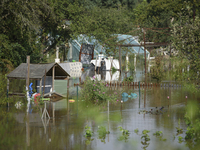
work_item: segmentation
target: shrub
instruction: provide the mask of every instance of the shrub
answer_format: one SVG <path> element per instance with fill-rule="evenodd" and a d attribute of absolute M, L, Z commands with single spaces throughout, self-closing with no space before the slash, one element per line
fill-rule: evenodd
<path fill-rule="evenodd" d="M 116 93 L 118 92 L 113 92 L 111 93 L 110 89 L 109 91 L 108 85 L 106 85 L 101 81 L 100 81 L 96 78 L 94 76 L 92 81 L 89 77 L 87 77 L 84 83 L 84 85 L 81 91 L 82 100 L 83 98 L 86 102 L 90 102 L 94 104 L 101 104 L 107 101 L 110 101 L 112 103 L 117 101 L 118 94 Z"/>

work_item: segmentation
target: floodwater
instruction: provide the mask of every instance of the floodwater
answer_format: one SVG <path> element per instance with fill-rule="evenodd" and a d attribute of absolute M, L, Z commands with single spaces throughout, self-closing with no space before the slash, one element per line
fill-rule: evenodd
<path fill-rule="evenodd" d="M 66 98 L 57 102 L 47 102 L 42 107 L 34 105 L 28 106 L 29 107 L 19 105 L 8 107 L 0 107 L 0 117 L 1 121 L 0 130 L 0 149 L 5 150 L 65 150 L 102 150 L 106 149 L 113 150 L 130 150 L 134 149 L 163 150 L 185 150 L 189 149 L 184 142 L 180 142 L 178 138 L 180 136 L 184 137 L 187 127 L 184 122 L 185 106 L 187 102 L 191 100 L 189 94 L 187 99 L 185 99 L 186 93 L 182 91 L 182 87 L 151 87 L 147 88 L 141 87 L 139 96 L 139 91 L 138 87 L 125 87 L 111 87 L 112 91 L 131 93 L 136 93 L 138 97 L 134 99 L 129 98 L 126 102 L 116 102 L 116 104 L 110 104 L 109 108 L 102 108 L 88 105 L 84 105 L 84 103 L 80 98 L 78 102 L 70 103 Z M 77 90 L 80 91 L 81 87 L 76 87 L 72 84 L 81 82 L 78 78 L 71 78 L 69 86 L 69 99 L 73 98 L 76 99 Z M 99 126 L 103 126 L 110 131 L 110 134 L 106 134 L 105 138 L 100 138 L 97 131 Z M 85 126 L 88 125 L 93 133 L 91 138 L 85 138 Z M 150 141 L 145 141 L 142 137 L 142 130 L 149 130 L 148 136 L 149 134 Z M 125 129 L 129 130 L 129 136 L 123 135 L 119 129 L 120 126 Z M 160 138 L 153 135 L 157 131 L 162 131 L 162 135 Z M 176 127 L 183 129 L 183 133 L 178 135 Z M 156 113 L 156 107 L 159 109 L 164 106 L 162 112 Z M 144 110 L 149 111 L 152 109 L 152 113 L 144 113 Z M 64 95 L 66 90 L 67 87 L 62 89 Z M 139 129 L 138 133 L 133 132 L 135 129 Z M 63 86 L 68 85 L 61 81 L 57 82 L 62 82 Z M 95 111 L 101 108 L 101 111 Z M 50 119 L 46 113 L 49 113 Z"/>

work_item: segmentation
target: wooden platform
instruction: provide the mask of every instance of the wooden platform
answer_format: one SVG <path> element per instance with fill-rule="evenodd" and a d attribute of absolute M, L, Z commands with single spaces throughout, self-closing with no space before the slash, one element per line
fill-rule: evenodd
<path fill-rule="evenodd" d="M 64 98 L 65 96 L 62 95 L 56 92 L 51 92 L 44 94 L 44 98 L 50 98 L 50 101 L 54 101 L 52 102 L 58 101 Z"/>

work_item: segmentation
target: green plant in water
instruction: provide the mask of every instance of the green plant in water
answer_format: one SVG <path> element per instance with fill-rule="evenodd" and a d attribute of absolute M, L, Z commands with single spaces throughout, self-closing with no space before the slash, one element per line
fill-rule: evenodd
<path fill-rule="evenodd" d="M 200 141 L 200 118 L 199 120 L 200 116 L 200 110 L 199 105 L 196 101 L 190 102 L 188 102 L 188 104 L 186 108 L 186 111 L 185 118 L 184 118 L 187 125 L 188 125 L 185 138 L 186 140 L 190 139 L 195 141 L 197 141 L 195 142 Z"/>
<path fill-rule="evenodd" d="M 143 130 L 142 133 L 145 134 L 149 133 L 151 131 L 147 130 Z"/>
<path fill-rule="evenodd" d="M 122 133 L 122 134 L 118 139 L 119 141 L 123 141 L 127 142 L 128 138 L 129 138 L 129 134 L 130 134 L 129 130 L 124 129 L 120 126 L 121 127 L 118 127 Z"/>
<path fill-rule="evenodd" d="M 118 127 L 122 133 L 123 134 L 130 134 L 129 130 L 124 129 L 120 126 L 121 127 Z"/>
<path fill-rule="evenodd" d="M 111 133 L 105 129 L 107 128 L 103 126 L 99 126 L 97 131 L 99 136 L 99 140 L 100 138 L 102 143 L 103 141 L 105 143 L 106 134 L 107 134 Z"/>
<path fill-rule="evenodd" d="M 146 141 L 150 141 L 150 138 L 148 134 L 147 133 L 151 132 L 148 130 L 143 130 L 142 132 L 143 134 L 141 138 L 142 139 L 144 139 Z"/>
<path fill-rule="evenodd" d="M 114 67 L 111 68 L 112 74 L 116 72 L 118 70 Z"/>
<path fill-rule="evenodd" d="M 159 137 L 160 141 L 165 141 L 167 140 L 162 138 L 163 134 L 163 132 L 161 131 L 155 131 L 157 132 L 153 133 L 154 136 Z"/>
<path fill-rule="evenodd" d="M 157 132 L 153 133 L 153 135 L 158 136 L 162 136 L 163 135 L 162 131 L 155 131 Z"/>
<path fill-rule="evenodd" d="M 141 138 L 142 139 L 144 139 L 146 141 L 150 141 L 150 138 L 148 134 L 143 134 Z"/>
<path fill-rule="evenodd" d="M 123 79 L 125 80 L 122 81 L 128 82 L 132 82 L 134 78 L 132 77 L 134 76 L 130 76 Z"/>
<path fill-rule="evenodd" d="M 119 96 L 117 92 L 113 91 L 113 93 L 109 90 L 108 85 L 94 77 L 93 77 L 92 81 L 88 76 L 85 81 L 82 89 L 81 90 L 81 99 L 84 99 L 86 103 L 87 102 L 98 105 L 103 104 L 105 105 L 106 103 L 104 102 L 109 101 L 111 103 L 116 103 Z"/>
<path fill-rule="evenodd" d="M 91 126 L 90 128 L 87 124 L 85 127 L 85 137 L 91 137 L 93 133 L 91 130 Z"/>
<path fill-rule="evenodd" d="M 125 134 L 121 135 L 118 139 L 119 141 L 123 141 L 127 142 L 129 138 L 129 135 L 128 134 Z"/>
<path fill-rule="evenodd" d="M 133 131 L 138 134 L 139 131 L 138 128 Z"/>
<path fill-rule="evenodd" d="M 177 131 L 177 135 L 180 134 L 184 133 L 183 132 L 183 129 L 180 128 L 180 119 L 179 117 L 178 127 L 176 127 Z"/>
<path fill-rule="evenodd" d="M 85 144 L 88 145 L 92 142 L 91 141 L 95 140 L 93 139 L 95 138 L 87 137 L 86 138 Z"/>
<path fill-rule="evenodd" d="M 178 139 L 180 144 L 181 143 L 183 142 L 183 137 L 179 136 Z"/>

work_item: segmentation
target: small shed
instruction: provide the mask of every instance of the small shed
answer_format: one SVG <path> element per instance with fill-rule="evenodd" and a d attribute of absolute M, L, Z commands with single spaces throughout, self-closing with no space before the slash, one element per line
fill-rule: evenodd
<path fill-rule="evenodd" d="M 51 63 L 47 64 L 30 64 L 30 68 L 29 77 L 30 80 L 34 80 L 38 81 L 39 85 L 39 93 L 42 93 L 42 86 L 43 84 L 46 89 L 46 79 L 51 80 L 51 84 L 47 86 L 49 87 L 48 88 L 51 88 L 53 92 L 54 90 L 54 79 L 65 79 L 70 76 L 58 63 Z M 9 91 L 9 80 L 12 79 L 26 79 L 27 77 L 27 63 L 21 63 L 19 66 L 7 75 L 7 91 Z M 47 93 L 47 91 L 43 91 L 45 93 Z M 15 93 L 11 94 L 12 95 Z M 48 92 L 50 92 L 49 90 Z M 18 94 L 20 94 L 19 92 Z"/>

